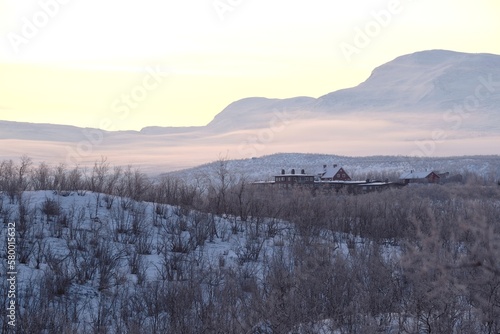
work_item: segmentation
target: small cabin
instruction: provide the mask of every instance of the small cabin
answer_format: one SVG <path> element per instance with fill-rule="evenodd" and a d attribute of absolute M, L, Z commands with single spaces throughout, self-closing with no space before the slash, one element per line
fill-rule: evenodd
<path fill-rule="evenodd" d="M 432 171 L 430 172 L 427 171 L 423 172 L 416 172 L 412 170 L 410 172 L 406 172 L 401 175 L 400 178 L 401 181 L 406 184 L 411 183 L 437 183 L 440 181 L 440 177 L 437 173 Z"/>

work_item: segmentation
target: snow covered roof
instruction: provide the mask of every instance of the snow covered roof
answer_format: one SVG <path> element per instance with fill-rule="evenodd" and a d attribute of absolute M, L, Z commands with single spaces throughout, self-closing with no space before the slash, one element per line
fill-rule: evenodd
<path fill-rule="evenodd" d="M 304 169 L 292 169 L 290 173 L 286 173 L 283 168 L 280 174 L 274 176 L 317 176 L 314 174 L 307 174 Z"/>
<path fill-rule="evenodd" d="M 322 169 L 318 174 L 321 175 L 321 178 L 334 178 L 334 177 L 339 171 L 342 167 L 337 165 L 332 165 L 334 166 L 327 166 Z"/>
<path fill-rule="evenodd" d="M 405 173 L 401 174 L 400 179 L 424 179 L 428 177 L 431 173 L 433 173 L 432 171 L 428 172 L 430 171 L 418 172 L 410 171 L 408 172 L 403 172 Z"/>
<path fill-rule="evenodd" d="M 322 184 L 329 184 L 348 185 L 358 185 L 365 184 L 368 182 L 364 181 L 348 181 L 340 180 L 328 181 L 322 180 L 315 183 Z"/>
<path fill-rule="evenodd" d="M 391 185 L 395 183 L 391 182 L 385 182 L 379 181 L 381 182 L 370 182 L 363 184 L 359 184 L 362 186 L 370 186 L 375 187 L 380 186 Z"/>

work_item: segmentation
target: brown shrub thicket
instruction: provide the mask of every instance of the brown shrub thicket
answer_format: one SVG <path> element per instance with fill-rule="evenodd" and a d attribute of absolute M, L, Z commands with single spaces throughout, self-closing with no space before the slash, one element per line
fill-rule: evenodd
<path fill-rule="evenodd" d="M 150 179 L 138 169 L 111 167 L 104 158 L 90 170 L 44 164 L 34 165 L 24 156 L 20 162 L 0 161 L 0 223 L 17 220 L 20 263 L 36 272 L 19 283 L 18 332 L 31 333 L 401 333 L 499 333 L 500 326 L 500 186 L 474 182 L 470 174 L 466 183 L 418 185 L 366 194 L 319 193 L 298 189 L 286 191 L 252 185 L 243 177 L 232 174 L 223 159 L 214 171 L 195 184 L 170 177 Z M 232 235 L 240 235 L 245 242 L 235 249 L 236 261 L 231 264 L 223 256 L 209 260 L 200 255 L 208 242 L 228 241 Z M 62 207 L 57 200 L 68 192 L 78 196 L 93 191 L 95 195 L 86 207 Z M 58 192 L 36 207 L 22 193 L 31 189 Z M 0 307 L 0 327 L 3 334 L 8 332 L 4 307 Z M 146 260 L 149 254 L 157 255 L 160 262 L 153 266 Z M 0 300 L 6 302 L 6 282 L 2 280 Z M 3 248 L 1 270 L 5 272 L 6 253 Z M 144 202 L 154 202 L 154 210 L 145 210 Z M 55 252 L 56 247 L 66 247 L 67 252 Z M 108 217 L 99 216 L 104 209 L 109 211 Z"/>

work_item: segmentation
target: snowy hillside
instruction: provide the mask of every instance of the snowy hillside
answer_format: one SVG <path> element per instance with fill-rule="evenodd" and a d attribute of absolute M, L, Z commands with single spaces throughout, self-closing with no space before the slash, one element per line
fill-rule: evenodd
<path fill-rule="evenodd" d="M 377 178 L 381 179 L 397 177 L 408 170 L 449 172 L 453 174 L 463 174 L 474 173 L 491 182 L 500 179 L 500 156 L 472 156 L 437 158 L 419 158 L 399 156 L 387 156 L 353 157 L 333 155 L 292 153 L 281 153 L 248 159 L 227 160 L 228 168 L 234 174 L 252 181 L 259 180 L 274 180 L 274 176 L 279 174 L 282 168 L 289 172 L 292 168 L 298 170 L 305 169 L 306 173 L 315 173 L 321 171 L 324 164 L 331 165 L 336 164 L 343 167 L 352 179 L 363 180 L 370 178 Z M 217 169 L 218 161 L 166 174 L 178 176 L 186 180 L 192 179 L 195 175 L 208 175 Z"/>
<path fill-rule="evenodd" d="M 430 333 L 437 327 L 439 333 L 494 333 L 500 330 L 499 290 L 483 289 L 498 282 L 498 249 L 490 246 L 500 243 L 497 227 L 500 214 L 500 186 L 475 184 L 423 185 L 359 195 L 329 193 L 312 195 L 309 190 L 281 191 L 253 187 L 209 188 L 198 194 L 201 203 L 165 204 L 173 191 L 184 197 L 186 189 L 173 179 L 164 179 L 165 183 L 150 184 L 144 189 L 155 202 L 137 200 L 117 195 L 135 182 L 127 173 L 121 181 L 112 173 L 102 174 L 102 182 L 110 193 L 99 193 L 81 190 L 39 191 L 12 191 L 12 185 L 46 180 L 39 171 L 32 178 L 0 175 L 0 238 L 4 247 L 0 247 L 0 301 L 0 327 L 3 333 L 13 332 L 7 321 L 14 318 L 16 333 L 131 333 L 204 333 L 299 334 L 314 333 Z M 139 190 L 148 180 L 138 181 L 132 195 L 140 197 Z M 6 307 L 13 299 L 16 306 L 15 318 Z M 94 181 L 98 181 L 101 168 L 97 167 Z M 15 253 L 15 264 L 6 260 Z M 56 179 L 51 186 L 63 187 Z M 76 175 L 72 170 L 64 175 Z M 8 271 L 9 280 L 3 279 Z"/>
<path fill-rule="evenodd" d="M 288 244 L 286 240 L 291 232 L 289 224 L 272 219 L 262 221 L 263 226 L 275 229 L 272 235 L 261 234 L 248 222 L 190 210 L 184 207 L 135 201 L 128 198 L 85 191 L 66 192 L 44 191 L 29 191 L 23 193 L 20 202 L 12 203 L 0 192 L 0 219 L 3 223 L 14 222 L 17 233 L 17 296 L 23 303 L 25 317 L 21 316 L 17 323 L 23 322 L 24 333 L 34 333 L 45 325 L 49 333 L 61 332 L 52 327 L 59 317 L 69 316 L 75 322 L 67 324 L 66 331 L 74 333 L 94 333 L 99 325 L 106 329 L 105 333 L 124 333 L 123 329 L 108 325 L 118 310 L 107 310 L 111 307 L 123 308 L 128 299 L 120 299 L 120 305 L 113 305 L 109 296 L 116 288 L 123 290 L 124 296 L 140 293 L 137 288 L 141 286 L 145 288 L 159 282 L 174 284 L 196 279 L 206 280 L 206 285 L 214 278 L 194 276 L 217 268 L 231 270 L 247 270 L 258 277 L 263 276 L 263 262 L 266 257 L 272 257 L 275 248 L 281 249 Z M 72 310 L 67 309 L 64 314 L 47 316 L 42 309 L 38 310 L 40 317 L 30 318 L 31 307 L 40 307 L 39 301 L 46 297 L 58 304 L 65 297 L 64 307 L 71 305 Z M 0 254 L 2 265 L 6 265 L 6 247 L 1 247 Z M 2 228 L 0 235 L 0 240 L 7 240 L 7 228 Z M 6 328 L 6 324 L 1 322 L 6 318 L 1 312 L 0 327 Z M 97 319 L 104 316 L 108 319 L 100 325 Z"/>
<path fill-rule="evenodd" d="M 243 220 L 238 217 L 226 215 L 221 216 L 192 210 L 186 207 L 138 201 L 114 195 L 81 190 L 77 191 L 25 191 L 17 201 L 0 192 L 0 221 L 16 228 L 16 296 L 20 302 L 16 325 L 22 332 L 39 333 L 71 332 L 76 333 L 137 333 L 134 324 L 139 318 L 145 328 L 167 331 L 177 327 L 168 320 L 175 308 L 174 304 L 182 305 L 183 298 L 194 298 L 191 294 L 181 297 L 186 292 L 182 287 L 197 290 L 203 295 L 213 293 L 234 279 L 239 279 L 238 288 L 244 294 L 256 284 L 260 286 L 269 274 L 270 267 L 276 259 L 290 256 L 292 240 L 298 237 L 299 232 L 293 224 L 276 218 L 253 217 Z M 321 237 L 325 252 L 330 250 L 341 257 L 348 257 L 353 246 L 347 243 L 362 243 L 361 239 L 340 233 L 326 233 Z M 185 333 L 199 333 L 201 329 L 190 321 Z M 158 310 L 147 309 L 153 300 L 163 305 Z M 255 333 L 261 333 L 258 328 L 266 328 L 270 325 L 264 322 L 255 324 Z M 3 266 L 7 257 L 6 248 L 2 246 L 0 254 Z M 0 328 L 6 328 L 5 315 L 0 311 Z M 7 240 L 7 228 L 0 231 L 0 240 Z M 389 255 L 395 251 L 395 247 L 386 246 L 384 252 Z M 185 313 L 191 307 L 186 304 L 178 310 Z M 204 296 L 199 302 L 204 303 L 209 296 Z M 3 291 L 7 291 L 6 285 L 1 285 Z"/>

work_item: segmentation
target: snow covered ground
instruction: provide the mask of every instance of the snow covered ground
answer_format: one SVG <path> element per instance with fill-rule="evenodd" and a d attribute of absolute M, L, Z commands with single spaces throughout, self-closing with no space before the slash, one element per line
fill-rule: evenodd
<path fill-rule="evenodd" d="M 111 333 L 121 330 L 106 325 L 125 301 L 120 293 L 129 294 L 130 298 L 152 284 L 171 284 L 193 280 L 200 272 L 213 273 L 219 270 L 247 272 L 259 280 L 263 280 L 266 264 L 273 259 L 276 252 L 284 256 L 296 231 L 292 225 L 286 222 L 272 219 L 242 221 L 235 217 L 224 217 L 188 210 L 180 207 L 144 202 L 136 202 L 129 199 L 83 191 L 58 193 L 51 191 L 28 191 L 23 193 L 21 201 L 13 203 L 4 195 L 0 195 L 0 210 L 2 223 L 15 222 L 16 228 L 18 323 L 29 322 L 34 326 L 47 326 L 45 331 L 36 328 L 42 333 L 52 333 L 54 320 L 42 307 L 48 301 L 49 312 L 61 312 L 59 316 L 74 319 L 67 327 L 75 333 L 89 333 L 101 326 Z M 335 252 L 348 256 L 351 250 L 347 243 L 362 243 L 361 239 L 347 235 L 326 233 L 324 242 Z M 210 285 L 210 277 L 199 277 L 195 280 L 208 290 Z M 6 248 L 1 246 L 2 272 L 5 271 Z M 0 235 L 0 240 L 6 240 L 6 229 L 2 228 Z M 394 254 L 395 250 L 389 245 L 385 254 Z M 108 312 L 106 320 L 100 323 L 103 312 Z M 155 320 L 145 316 L 145 324 Z"/>
<path fill-rule="evenodd" d="M 9 223 L 15 225 L 16 268 L 7 268 L 7 247 L 0 247 L 0 271 L 17 271 L 16 296 L 18 331 L 24 333 L 137 333 L 150 332 L 217 333 L 219 322 L 223 322 L 227 332 L 242 332 L 228 329 L 245 328 L 244 332 L 273 334 L 278 333 L 420 332 L 432 317 L 433 323 L 443 324 L 441 305 L 427 304 L 428 309 L 420 310 L 422 298 L 434 301 L 435 297 L 425 292 L 436 283 L 425 266 L 450 264 L 447 253 L 436 259 L 418 248 L 426 237 L 418 230 L 435 226 L 447 246 L 468 228 L 484 233 L 494 245 L 498 236 L 487 228 L 480 231 L 477 222 L 496 224 L 498 219 L 499 186 L 471 184 L 423 185 L 353 196 L 344 194 L 316 194 L 296 192 L 261 192 L 249 189 L 247 203 L 255 216 L 243 220 L 238 217 L 197 211 L 187 206 L 175 206 L 86 191 L 24 191 L 21 198 L 0 192 L 0 240 L 6 241 Z M 477 305 L 463 297 L 469 293 L 446 288 L 454 295 L 438 299 L 445 311 L 453 303 L 450 319 L 460 318 L 467 328 L 483 328 L 482 317 L 470 315 L 488 310 L 489 305 Z M 0 280 L 2 304 L 7 302 L 8 281 Z M 0 328 L 5 328 L 6 310 L 0 308 Z M 462 244 L 454 261 L 468 254 Z M 467 281 L 473 291 L 480 281 Z M 425 260 L 422 268 L 409 260 Z M 421 286 L 419 277 L 429 279 Z M 474 243 L 466 248 L 476 252 Z M 410 251 L 414 241 L 417 253 Z M 486 268 L 485 278 L 492 277 Z M 294 155 L 295 163 L 303 162 Z M 212 208 L 208 199 L 205 208 Z M 371 165 L 384 161 L 375 159 Z M 304 156 L 311 164 L 315 160 Z M 463 263 L 473 263 L 466 257 Z M 300 320 L 290 314 L 295 311 Z"/>

